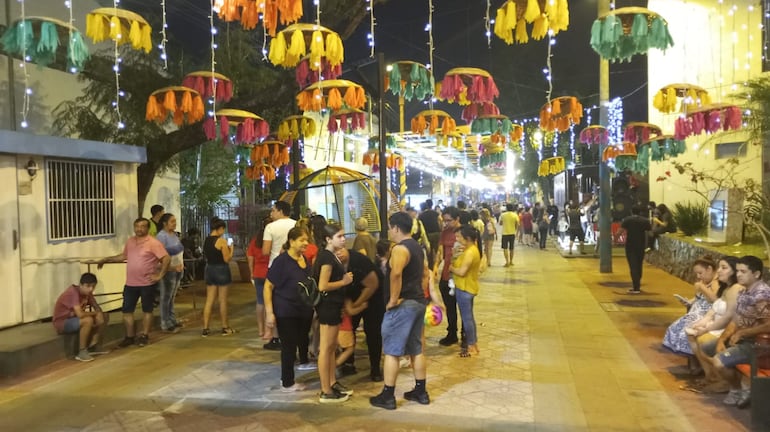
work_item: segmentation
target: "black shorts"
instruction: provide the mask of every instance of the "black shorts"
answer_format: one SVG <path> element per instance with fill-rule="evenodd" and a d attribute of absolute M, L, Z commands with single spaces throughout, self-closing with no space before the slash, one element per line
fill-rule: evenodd
<path fill-rule="evenodd" d="M 581 228 L 572 228 L 568 230 L 569 240 L 573 242 L 576 238 L 580 242 L 584 242 L 585 238 L 585 234 L 583 229 Z"/>
<path fill-rule="evenodd" d="M 332 301 L 325 301 L 325 297 L 322 297 L 320 303 L 317 305 L 316 310 L 320 324 L 335 326 L 340 324 L 342 320 L 342 310 L 344 304 Z"/>
<path fill-rule="evenodd" d="M 507 235 L 502 235 L 502 248 L 505 249 L 514 249 L 515 242 L 516 238 L 516 234 L 511 234 Z"/>
<path fill-rule="evenodd" d="M 155 296 L 155 291 L 157 284 L 146 286 L 131 286 L 125 285 L 123 292 L 123 303 L 121 309 L 122 313 L 134 313 L 138 301 L 141 297 L 142 309 L 143 313 L 152 313 L 153 311 Z"/>

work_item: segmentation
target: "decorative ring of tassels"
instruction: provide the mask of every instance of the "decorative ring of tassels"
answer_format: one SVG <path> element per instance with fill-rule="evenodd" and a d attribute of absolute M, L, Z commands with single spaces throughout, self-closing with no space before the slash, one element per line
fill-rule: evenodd
<path fill-rule="evenodd" d="M 321 80 L 331 80 L 336 79 L 342 75 L 342 65 L 341 63 L 335 66 L 331 66 L 328 60 L 324 57 L 321 58 L 321 67 L 318 71 L 310 67 L 310 56 L 305 56 L 300 60 L 295 69 L 295 78 L 299 87 L 302 88 Z"/>
<path fill-rule="evenodd" d="M 231 143 L 238 145 L 244 145 L 255 144 L 269 135 L 269 124 L 261 117 L 251 112 L 238 109 L 221 109 L 216 111 L 215 116 L 219 122 L 215 122 L 214 118 L 208 117 L 204 120 L 203 125 L 204 132 L 208 140 L 219 140 L 224 145 Z"/>
<path fill-rule="evenodd" d="M 657 125 L 645 122 L 627 122 L 624 128 L 624 141 L 634 143 L 639 146 L 653 138 L 662 134 L 661 128 Z"/>
<path fill-rule="evenodd" d="M 155 122 L 161 124 L 166 123 L 170 117 L 177 126 L 184 124 L 192 124 L 202 119 L 204 115 L 204 105 L 200 94 L 192 88 L 181 86 L 171 86 L 161 88 L 152 92 L 148 99 L 146 110 L 146 120 Z"/>
<path fill-rule="evenodd" d="M 24 53 L 30 58 L 30 62 L 44 66 L 51 64 L 56 60 L 57 50 L 60 45 L 66 46 L 66 60 L 68 68 L 82 69 L 90 54 L 87 46 L 80 31 L 69 23 L 54 18 L 41 16 L 30 16 L 12 23 L 6 30 L 0 39 L 5 51 L 12 54 L 16 54 L 20 56 Z"/>
<path fill-rule="evenodd" d="M 335 133 L 341 131 L 346 133 L 350 133 L 354 131 L 359 131 L 366 128 L 366 118 L 364 110 L 344 108 L 330 112 L 327 128 L 330 133 Z"/>
<path fill-rule="evenodd" d="M 298 108 L 303 111 L 313 111 L 317 112 L 327 108 L 335 111 L 343 108 L 362 109 L 366 103 L 366 96 L 363 87 L 351 81 L 345 80 L 329 80 L 314 83 L 300 91 L 296 97 Z"/>
<path fill-rule="evenodd" d="M 582 130 L 579 136 L 579 142 L 588 146 L 605 144 L 609 142 L 609 134 L 608 130 L 604 126 L 598 125 L 592 125 L 588 126 Z"/>
<path fill-rule="evenodd" d="M 583 115 L 583 109 L 582 105 L 576 97 L 568 96 L 563 96 L 551 100 L 542 106 L 540 113 L 540 128 L 545 131 L 554 132 L 552 131 L 566 132 L 573 124 L 579 124 Z"/>
<path fill-rule="evenodd" d="M 262 18 L 264 26 L 270 36 L 274 37 L 279 22 L 283 24 L 293 23 L 299 20 L 303 15 L 303 9 L 302 0 L 263 1 L 251 0 L 214 0 L 215 9 L 219 18 L 226 22 L 240 21 L 244 29 L 250 30 L 254 29 Z"/>
<path fill-rule="evenodd" d="M 340 37 L 336 32 L 319 25 L 303 23 L 297 23 L 289 26 L 282 30 L 271 40 L 268 57 L 272 64 L 288 68 L 296 67 L 304 56 L 309 55 L 309 70 L 322 71 L 324 58 L 330 67 L 336 67 L 344 61 L 344 48 Z"/>
<path fill-rule="evenodd" d="M 685 113 L 693 111 L 703 106 L 711 105 L 711 100 L 707 91 L 701 87 L 693 84 L 683 83 L 669 84 L 663 87 L 657 92 L 653 98 L 653 106 L 659 111 L 663 113 L 672 113 L 678 111 Z M 681 103 L 678 102 L 681 98 Z"/>
<path fill-rule="evenodd" d="M 445 100 L 450 103 L 456 102 L 461 105 L 467 105 L 471 103 L 484 103 L 493 102 L 495 98 L 499 97 L 499 91 L 491 74 L 483 69 L 467 67 L 451 69 L 446 73 L 441 83 L 437 85 L 435 93 L 440 100 Z"/>
<path fill-rule="evenodd" d="M 635 54 L 646 54 L 652 47 L 664 51 L 673 45 L 673 40 L 668 29 L 668 24 L 662 16 L 646 8 L 640 7 L 626 7 L 613 10 L 601 16 L 594 21 L 591 30 L 590 45 L 601 57 L 612 62 L 619 61 L 629 61 Z"/>
<path fill-rule="evenodd" d="M 508 45 L 515 43 L 523 44 L 529 42 L 529 35 L 526 27 L 528 23 L 533 23 L 531 35 L 534 40 L 541 40 L 548 34 L 549 30 L 555 35 L 569 27 L 569 10 L 567 0 L 508 0 L 497 10 L 494 25 L 494 33 Z"/>
<path fill-rule="evenodd" d="M 279 141 L 296 140 L 302 136 L 307 137 L 314 135 L 316 130 L 316 126 L 315 122 L 312 118 L 300 115 L 295 115 L 284 118 L 279 125 L 276 134 Z"/>
<path fill-rule="evenodd" d="M 229 78 L 222 74 L 205 70 L 203 71 L 197 71 L 189 73 L 183 78 L 183 86 L 192 88 L 199 92 L 204 99 L 209 99 L 216 95 L 216 102 L 228 102 L 232 98 L 233 92 L 233 83 Z"/>
<path fill-rule="evenodd" d="M 484 151 L 479 157 L 479 167 L 483 169 L 487 168 L 498 169 L 504 169 L 506 166 L 506 152 L 503 150 L 498 148 L 494 148 L 489 151 Z"/>
<path fill-rule="evenodd" d="M 675 129 L 674 138 L 682 140 L 690 136 L 700 135 L 704 132 L 710 134 L 720 131 L 737 130 L 741 128 L 743 124 L 742 110 L 737 105 L 717 103 L 703 106 L 687 113 L 685 118 L 680 117 L 675 122 Z"/>
<path fill-rule="evenodd" d="M 659 135 L 644 143 L 644 146 L 649 146 L 649 153 L 651 161 L 661 161 L 665 159 L 678 156 L 686 151 L 686 144 L 684 140 L 676 139 L 674 135 Z"/>
<path fill-rule="evenodd" d="M 463 109 L 460 118 L 470 125 L 477 118 L 480 116 L 495 116 L 501 114 L 497 105 L 491 102 L 485 102 L 481 103 L 467 103 Z"/>
<path fill-rule="evenodd" d="M 607 146 L 604 151 L 602 155 L 602 161 L 607 162 L 616 159 L 620 155 L 633 155 L 635 158 L 637 155 L 637 151 L 636 144 L 629 142 L 625 142 L 621 144 Z"/>
<path fill-rule="evenodd" d="M 86 19 L 86 34 L 95 44 L 109 39 L 115 41 L 119 45 L 130 43 L 134 50 L 143 50 L 148 54 L 152 49 L 153 45 L 151 36 L 152 30 L 148 22 L 139 14 L 123 9 L 107 7 L 95 9 L 88 13 Z"/>
<path fill-rule="evenodd" d="M 402 97 L 407 101 L 411 101 L 413 98 L 417 100 L 423 100 L 427 97 L 432 97 L 435 87 L 434 77 L 431 72 L 424 64 L 412 61 L 408 61 L 402 60 L 389 64 L 390 70 L 388 74 L 385 78 L 385 87 L 391 94 Z"/>
<path fill-rule="evenodd" d="M 561 156 L 544 159 L 540 164 L 538 170 L 538 176 L 543 177 L 550 175 L 554 175 L 563 172 L 566 168 L 565 159 Z"/>
<path fill-rule="evenodd" d="M 255 166 L 265 163 L 276 169 L 288 164 L 290 160 L 289 155 L 289 148 L 284 142 L 273 139 L 269 139 L 253 145 L 250 159 Z"/>

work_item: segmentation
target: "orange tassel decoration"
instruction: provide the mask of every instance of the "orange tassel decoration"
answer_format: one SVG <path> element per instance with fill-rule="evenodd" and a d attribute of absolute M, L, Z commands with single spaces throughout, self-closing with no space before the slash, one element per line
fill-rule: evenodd
<path fill-rule="evenodd" d="M 433 114 L 430 121 L 429 132 L 431 135 L 435 135 L 435 133 L 439 125 L 439 121 L 438 116 L 434 115 Z"/>
<path fill-rule="evenodd" d="M 180 110 L 185 113 L 191 113 L 193 110 L 193 105 L 191 92 L 187 91 L 183 93 L 180 109 Z"/>
<path fill-rule="evenodd" d="M 193 99 L 193 109 L 190 115 L 192 117 L 193 121 L 197 121 L 203 118 L 205 110 L 204 105 L 202 99 L 198 94 Z"/>
<path fill-rule="evenodd" d="M 327 104 L 328 107 L 333 110 L 338 110 L 342 108 L 343 102 L 340 92 L 337 88 L 333 88 L 329 90 Z"/>
<path fill-rule="evenodd" d="M 354 108 L 360 108 L 357 104 L 357 100 L 356 89 L 353 87 L 348 87 L 345 92 L 344 99 L 345 102 L 349 107 Z"/>
<path fill-rule="evenodd" d="M 176 97 L 173 91 L 170 90 L 165 93 L 164 97 L 164 101 L 163 105 L 166 110 L 170 112 L 177 112 Z"/>

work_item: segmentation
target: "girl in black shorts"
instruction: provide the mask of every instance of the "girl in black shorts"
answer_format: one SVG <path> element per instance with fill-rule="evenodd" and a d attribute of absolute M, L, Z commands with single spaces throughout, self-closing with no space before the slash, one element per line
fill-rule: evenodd
<path fill-rule="evenodd" d="M 313 275 L 318 284 L 319 290 L 323 293 L 321 300 L 316 309 L 320 325 L 320 343 L 318 361 L 318 368 L 321 385 L 320 403 L 337 403 L 346 401 L 352 392 L 336 381 L 335 372 L 336 368 L 335 357 L 339 324 L 341 323 L 341 315 L 345 297 L 344 288 L 352 282 L 352 272 L 345 273 L 345 269 L 335 254 L 337 250 L 345 247 L 345 239 L 344 232 L 338 225 L 328 224 L 323 228 L 323 242 L 317 246 L 324 248 L 319 251 L 313 267 Z"/>

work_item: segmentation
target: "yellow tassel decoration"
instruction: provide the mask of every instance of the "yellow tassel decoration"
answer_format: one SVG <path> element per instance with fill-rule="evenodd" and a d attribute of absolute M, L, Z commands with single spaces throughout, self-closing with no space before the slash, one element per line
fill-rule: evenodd
<path fill-rule="evenodd" d="M 95 14 L 87 14 L 87 24 L 86 33 L 89 38 L 91 38 L 94 43 L 98 43 L 103 41 L 108 38 L 109 33 L 105 29 L 103 16 Z"/>
<path fill-rule="evenodd" d="M 176 97 L 173 91 L 168 91 L 165 93 L 163 107 L 168 111 L 173 112 L 177 111 L 176 98 Z"/>
<path fill-rule="evenodd" d="M 554 29 L 560 31 L 567 30 L 569 23 L 569 10 L 567 0 L 557 0 L 557 16 L 556 23 L 552 24 Z"/>
<path fill-rule="evenodd" d="M 310 120 L 303 120 L 302 129 L 303 127 L 303 135 L 307 137 L 312 136 L 315 134 L 315 122 Z"/>
<path fill-rule="evenodd" d="M 285 38 L 283 32 L 279 32 L 273 40 L 271 41 L 269 53 L 268 57 L 272 64 L 279 66 L 284 64 L 286 57 L 286 43 Z"/>
<path fill-rule="evenodd" d="M 513 39 L 511 31 L 504 28 L 506 17 L 505 12 L 505 8 L 501 8 L 497 10 L 494 27 L 494 32 L 496 36 L 505 41 L 509 45 L 513 43 Z"/>
<path fill-rule="evenodd" d="M 537 0 L 528 0 L 527 5 L 523 18 L 527 23 L 531 23 L 539 17 L 541 13 L 539 5 Z"/>
<path fill-rule="evenodd" d="M 505 12 L 505 24 L 504 28 L 508 29 L 508 30 L 512 31 L 516 28 L 517 24 L 517 14 L 516 3 L 510 0 L 505 7 L 506 11 Z"/>
<path fill-rule="evenodd" d="M 285 63 L 286 66 L 292 67 L 296 66 L 299 62 L 301 58 L 305 56 L 307 52 L 305 41 L 302 31 L 296 30 L 292 35 L 289 47 L 287 51 Z"/>
<path fill-rule="evenodd" d="M 121 29 L 122 29 L 121 23 L 119 17 L 113 16 L 110 20 L 110 31 L 109 35 L 110 39 L 121 42 L 120 41 L 122 37 Z"/>
<path fill-rule="evenodd" d="M 310 52 L 310 68 L 314 70 L 321 70 L 322 66 L 321 58 L 325 56 L 324 41 L 323 35 L 320 31 L 316 30 L 312 34 L 310 46 L 309 50 Z"/>
<path fill-rule="evenodd" d="M 711 103 L 710 95 L 706 92 L 701 92 L 699 96 L 701 101 L 701 106 L 704 106 L 711 105 L 712 101 Z"/>
<path fill-rule="evenodd" d="M 152 36 L 151 38 L 152 30 L 149 25 L 142 25 L 141 28 L 142 32 L 141 41 L 141 48 L 146 52 L 144 53 L 149 53 L 152 49 L 153 44 L 152 43 Z"/>
<path fill-rule="evenodd" d="M 664 103 L 664 96 L 662 91 L 658 91 L 655 95 L 653 99 L 653 107 L 660 111 L 663 111 Z"/>
<path fill-rule="evenodd" d="M 130 27 L 129 36 L 128 34 L 129 40 L 133 48 L 139 50 L 142 46 L 142 33 L 140 27 L 140 23 L 137 21 L 132 21 Z"/>
<path fill-rule="evenodd" d="M 529 37 L 527 33 L 526 24 L 525 20 L 523 18 L 518 21 L 515 33 L 515 39 L 517 43 L 523 44 L 529 42 Z"/>
<path fill-rule="evenodd" d="M 558 9 L 557 5 L 556 0 L 546 0 L 545 3 L 543 13 L 544 13 L 550 18 L 548 19 L 555 20 L 556 18 L 558 13 Z"/>
<path fill-rule="evenodd" d="M 545 14 L 541 14 L 534 22 L 532 32 L 532 38 L 536 40 L 541 40 L 547 35 L 548 31 L 549 20 Z"/>
<path fill-rule="evenodd" d="M 344 62 L 344 48 L 341 40 L 336 33 L 330 33 L 326 39 L 326 60 L 329 62 L 330 66 L 334 67 Z"/>

